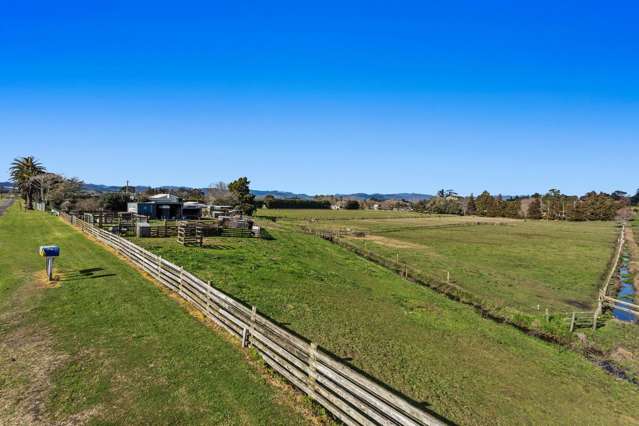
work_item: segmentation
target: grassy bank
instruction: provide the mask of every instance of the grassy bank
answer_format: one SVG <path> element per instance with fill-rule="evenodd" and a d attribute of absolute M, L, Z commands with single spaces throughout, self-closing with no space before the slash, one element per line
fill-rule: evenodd
<path fill-rule="evenodd" d="M 41 213 L 23 213 L 14 205 L 0 220 L 0 424 L 70 424 L 81 423 L 106 424 L 302 424 L 306 422 L 290 391 L 275 388 L 247 359 L 246 353 L 194 318 L 182 307 L 129 266 L 58 219 Z M 43 259 L 36 256 L 36 248 L 43 243 L 55 243 L 61 245 L 61 256 L 55 263 L 61 280 L 53 287 L 43 281 Z"/>
<path fill-rule="evenodd" d="M 639 323 L 633 323 L 616 320 L 611 318 L 605 325 L 594 332 L 588 332 L 588 337 L 600 348 L 608 353 L 610 358 L 623 367 L 639 381 Z M 635 291 L 634 303 L 638 303 L 637 290 L 639 287 L 639 245 L 637 239 L 639 236 L 639 220 L 631 221 L 626 231 L 626 255 L 629 260 L 629 269 L 634 283 Z M 612 317 L 611 313 L 607 314 Z"/>
<path fill-rule="evenodd" d="M 454 421 L 466 424 L 573 424 L 585 421 L 592 424 L 639 422 L 639 408 L 634 402 L 639 396 L 637 388 L 613 378 L 578 355 L 521 333 L 512 328 L 482 318 L 471 308 L 454 302 L 429 290 L 404 281 L 394 274 L 328 242 L 280 227 L 279 222 L 269 229 L 275 240 L 217 238 L 208 240 L 204 248 L 178 246 L 174 239 L 143 239 L 136 242 L 208 280 L 303 335 L 310 338 L 374 376 Z"/>

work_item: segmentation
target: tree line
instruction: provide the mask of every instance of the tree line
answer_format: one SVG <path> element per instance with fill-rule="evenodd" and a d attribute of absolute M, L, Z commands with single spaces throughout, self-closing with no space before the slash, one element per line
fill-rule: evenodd
<path fill-rule="evenodd" d="M 232 206 L 250 215 L 257 207 L 280 208 L 330 208 L 334 202 L 326 197 L 319 197 L 313 200 L 279 199 L 269 197 L 257 202 L 250 190 L 250 181 L 243 176 L 228 184 L 221 182 L 210 186 L 207 192 L 192 188 L 153 188 L 137 193 L 134 187 L 124 186 L 117 192 L 95 194 L 84 190 L 84 183 L 78 178 L 67 178 L 59 174 L 50 172 L 33 156 L 15 158 L 10 167 L 10 176 L 15 188 L 25 200 L 25 208 L 32 209 L 34 203 L 43 203 L 48 207 L 68 211 L 72 210 L 93 211 L 99 210 L 126 211 L 128 201 L 146 201 L 150 196 L 160 193 L 171 193 L 185 200 Z M 639 188 L 633 197 L 622 191 L 615 191 L 611 194 L 592 191 L 580 196 L 562 194 L 560 190 L 553 188 L 543 195 L 538 193 L 531 196 L 505 198 L 500 195 L 493 196 L 486 190 L 476 197 L 472 194 L 467 197 L 460 196 L 452 189 L 438 191 L 437 196 L 412 204 L 416 211 L 437 214 L 470 215 L 495 217 L 580 221 L 593 220 L 612 220 L 630 205 L 639 205 Z M 361 203 L 356 200 L 340 200 L 340 207 L 348 209 L 366 208 L 366 202 Z"/>
<path fill-rule="evenodd" d="M 263 200 L 256 202 L 259 207 L 265 207 L 271 209 L 331 209 L 331 202 L 328 200 L 318 200 L 314 199 L 310 200 L 302 199 L 284 199 L 276 198 L 268 194 Z"/>
<path fill-rule="evenodd" d="M 543 195 L 538 193 L 531 196 L 505 198 L 500 195 L 495 196 L 486 191 L 476 197 L 472 194 L 467 197 L 461 197 L 451 190 L 440 190 L 436 197 L 416 203 L 415 210 L 427 213 L 440 214 L 473 215 L 489 217 L 520 218 L 575 221 L 612 220 L 625 208 L 639 203 L 639 189 L 634 196 L 630 197 L 623 191 L 616 191 L 610 194 L 592 191 L 580 196 L 562 194 L 560 190 L 553 188 Z"/>
<path fill-rule="evenodd" d="M 241 177 L 228 184 L 220 183 L 210 188 L 207 195 L 202 190 L 190 188 L 150 188 L 139 193 L 135 192 L 135 187 L 125 186 L 117 192 L 112 192 L 97 194 L 85 190 L 83 181 L 77 178 L 67 178 L 60 174 L 49 172 L 44 165 L 32 156 L 26 156 L 14 159 L 10 166 L 9 173 L 15 191 L 25 200 L 25 209 L 34 209 L 34 203 L 43 203 L 46 208 L 54 208 L 65 211 L 96 211 L 100 210 L 115 211 L 126 211 L 128 202 L 137 201 L 146 201 L 153 195 L 161 193 L 170 193 L 182 199 L 192 201 L 208 201 L 231 206 L 241 210 L 246 214 L 252 214 L 255 208 L 255 197 L 250 190 L 250 181 L 245 177 Z"/>

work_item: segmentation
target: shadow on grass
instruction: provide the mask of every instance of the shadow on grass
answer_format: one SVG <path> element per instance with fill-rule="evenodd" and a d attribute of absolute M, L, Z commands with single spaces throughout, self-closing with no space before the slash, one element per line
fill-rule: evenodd
<path fill-rule="evenodd" d="M 65 282 L 78 281 L 90 279 L 94 279 L 114 276 L 117 274 L 111 273 L 105 273 L 97 274 L 105 270 L 102 268 L 88 268 L 61 274 L 60 281 Z"/>
<path fill-rule="evenodd" d="M 207 249 L 218 250 L 230 250 L 235 249 L 235 247 L 226 245 L 218 244 L 216 244 L 204 243 L 201 248 Z"/>
<path fill-rule="evenodd" d="M 360 374 L 392 394 L 407 401 L 409 404 L 422 410 L 439 420 L 443 423 L 449 425 L 456 425 L 456 423 L 437 413 L 432 409 L 432 405 L 427 401 L 418 401 L 402 393 L 361 369 L 352 364 L 353 358 L 351 357 L 341 357 L 322 347 L 321 347 L 325 355 L 339 362 L 342 362 L 354 371 Z M 286 330 L 286 331 L 303 341 L 310 343 L 308 339 L 288 327 L 290 324 L 288 323 L 277 321 L 265 315 L 261 314 L 271 322 Z M 246 307 L 250 306 L 245 303 Z"/>
<path fill-rule="evenodd" d="M 275 240 L 275 239 L 265 228 L 261 228 L 260 231 L 260 238 L 264 240 Z"/>

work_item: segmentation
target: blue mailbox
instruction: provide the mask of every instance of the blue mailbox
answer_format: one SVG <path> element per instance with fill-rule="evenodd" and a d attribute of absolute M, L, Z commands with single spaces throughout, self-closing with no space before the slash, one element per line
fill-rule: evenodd
<path fill-rule="evenodd" d="M 43 245 L 45 246 L 40 246 L 39 251 L 39 255 L 43 257 L 58 257 L 60 254 L 60 250 L 59 246 L 55 245 Z"/>
<path fill-rule="evenodd" d="M 55 245 L 44 245 L 39 247 L 39 255 L 46 258 L 46 262 L 45 265 L 46 271 L 49 281 L 53 281 L 53 276 L 54 258 L 59 256 L 60 252 L 59 246 Z"/>

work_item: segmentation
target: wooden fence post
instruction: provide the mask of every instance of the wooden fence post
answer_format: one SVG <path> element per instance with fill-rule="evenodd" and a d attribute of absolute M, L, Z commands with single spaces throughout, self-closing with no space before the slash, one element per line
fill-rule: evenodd
<path fill-rule="evenodd" d="M 246 328 L 244 328 L 243 333 L 242 339 L 243 341 L 243 347 L 249 346 L 250 344 L 250 339 L 253 334 L 255 326 L 256 318 L 257 311 L 256 306 L 252 306 L 250 324 L 248 333 L 246 333 Z M 247 335 L 245 337 L 245 334 L 249 334 Z"/>
<path fill-rule="evenodd" d="M 605 295 L 605 291 L 604 289 L 600 289 L 597 307 L 593 315 L 593 322 L 592 331 L 596 331 L 598 317 L 601 313 L 603 309 L 603 304 Z"/>
<path fill-rule="evenodd" d="M 208 287 L 206 291 L 206 305 L 207 311 L 210 311 L 211 309 L 211 285 L 211 281 L 209 280 L 207 281 Z"/>
<path fill-rule="evenodd" d="M 574 311 L 572 314 L 570 326 L 570 332 L 572 332 L 574 331 L 575 321 L 576 314 Z"/>
<path fill-rule="evenodd" d="M 241 345 L 244 349 L 245 348 L 249 346 L 249 332 L 247 328 L 245 326 L 242 330 L 242 334 L 241 338 L 242 342 Z"/>

